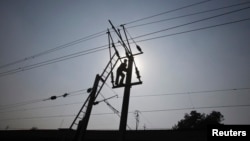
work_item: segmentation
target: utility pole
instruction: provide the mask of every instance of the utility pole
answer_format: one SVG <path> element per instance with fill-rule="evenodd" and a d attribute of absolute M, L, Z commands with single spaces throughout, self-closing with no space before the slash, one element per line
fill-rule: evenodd
<path fill-rule="evenodd" d="M 128 60 L 128 65 L 126 73 L 127 73 L 124 87 L 124 93 L 122 107 L 120 122 L 119 128 L 120 136 L 120 140 L 123 141 L 125 140 L 126 134 L 127 120 L 128 116 L 129 102 L 130 96 L 130 92 L 132 85 L 135 85 L 142 84 L 141 80 L 140 79 L 140 75 L 138 70 L 136 66 L 136 71 L 137 77 L 139 80 L 139 82 L 131 83 L 132 78 L 133 64 L 135 64 L 134 59 L 134 55 L 136 54 L 133 54 L 127 37 L 124 25 L 121 25 L 123 29 L 127 43 L 127 46 L 126 44 L 122 38 L 121 33 L 120 31 L 116 29 L 110 20 L 109 21 L 113 29 L 119 38 L 121 44 L 125 50 L 125 53 Z M 142 52 L 140 49 L 140 53 L 135 55 L 143 54 L 142 53 Z"/>
<path fill-rule="evenodd" d="M 130 91 L 132 86 L 142 84 L 142 82 L 140 79 L 140 74 L 135 62 L 134 61 L 134 57 L 135 55 L 139 55 L 143 53 L 138 45 L 136 44 L 137 50 L 138 48 L 139 53 L 133 54 L 127 37 L 126 32 L 124 25 L 122 25 L 123 30 L 125 35 L 127 44 L 123 41 L 121 33 L 119 29 L 118 28 L 118 32 L 116 29 L 113 25 L 109 19 L 109 21 L 112 27 L 118 36 L 120 40 L 119 42 L 125 50 L 126 57 L 120 57 L 119 53 L 115 46 L 115 44 L 111 35 L 108 28 L 108 30 L 109 48 L 110 60 L 105 68 L 101 74 L 102 75 L 97 74 L 92 89 L 88 89 L 87 92 L 91 92 L 89 96 L 86 100 L 73 121 L 70 127 L 70 129 L 77 125 L 77 130 L 75 135 L 73 139 L 73 141 L 83 141 L 85 137 L 88 124 L 92 109 L 93 105 L 98 104 L 99 101 L 94 102 L 96 98 L 99 94 L 110 75 L 111 75 L 111 82 L 113 86 L 113 88 L 119 88 L 124 87 L 124 95 L 123 100 L 121 117 L 120 122 L 119 129 L 121 140 L 124 141 L 125 139 L 126 130 L 129 105 Z M 120 60 L 124 58 L 128 58 L 128 66 L 126 70 L 126 80 L 125 84 L 114 85 L 113 70 L 119 61 L 123 62 Z M 135 70 L 137 77 L 139 81 L 131 83 L 132 79 L 133 65 L 135 65 Z M 112 47 L 115 51 L 113 55 L 112 54 L 111 49 Z"/>
<path fill-rule="evenodd" d="M 133 65 L 133 56 L 131 55 L 129 56 L 128 57 L 128 64 L 127 73 L 126 82 L 124 90 L 123 102 L 122 107 L 120 123 L 119 130 L 121 134 L 121 138 L 123 139 L 125 138 L 125 134 L 126 130 L 127 120 L 129 105 L 130 94 L 131 84 L 132 73 Z"/>
<path fill-rule="evenodd" d="M 133 113 L 135 114 L 136 124 L 136 130 L 138 130 L 139 122 L 139 112 L 141 111 L 137 110 Z"/>
<path fill-rule="evenodd" d="M 90 97 L 87 108 L 84 118 L 80 121 L 79 122 L 79 123 L 76 135 L 74 139 L 74 141 L 83 141 L 86 134 L 86 130 L 88 125 L 89 120 L 93 105 L 95 101 L 97 88 L 98 87 L 98 83 L 100 79 L 100 77 L 97 73 L 95 80 L 92 90 L 91 89 Z"/>

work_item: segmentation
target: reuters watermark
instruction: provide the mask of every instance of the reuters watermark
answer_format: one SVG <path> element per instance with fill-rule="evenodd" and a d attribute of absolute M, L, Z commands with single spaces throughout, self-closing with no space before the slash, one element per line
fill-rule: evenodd
<path fill-rule="evenodd" d="M 237 139 L 239 141 L 249 141 L 250 133 L 250 125 L 208 125 L 207 132 L 208 141 L 221 140 L 225 139 L 223 138 L 229 139 L 229 137 L 233 139 Z"/>

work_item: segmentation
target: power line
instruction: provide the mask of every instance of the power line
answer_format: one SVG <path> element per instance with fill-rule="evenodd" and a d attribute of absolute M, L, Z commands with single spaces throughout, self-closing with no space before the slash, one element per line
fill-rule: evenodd
<path fill-rule="evenodd" d="M 169 13 L 180 10 L 191 7 L 205 3 L 210 1 L 212 0 L 206 0 L 204 1 L 203 1 L 196 3 L 185 6 L 171 10 L 166 11 L 161 13 L 146 17 L 132 21 L 125 23 L 125 25 L 131 24 L 134 23 L 148 19 L 158 16 Z"/>
<path fill-rule="evenodd" d="M 0 121 L 16 120 L 27 120 L 36 119 L 51 118 L 56 118 L 69 117 L 73 117 L 77 115 L 52 115 L 50 116 L 39 116 L 25 117 L 16 118 L 12 118 L 6 119 L 8 118 L 4 119 L 0 119 Z"/>
<path fill-rule="evenodd" d="M 172 93 L 157 94 L 141 95 L 135 95 L 131 96 L 131 98 L 135 98 L 152 97 L 165 96 L 174 95 L 178 95 L 195 94 L 202 94 L 209 93 L 222 92 L 237 91 L 250 90 L 250 88 L 233 88 L 231 89 L 225 89 L 211 90 L 195 91 L 188 92 Z M 0 111 L 0 113 L 16 112 L 21 111 L 35 110 L 39 109 L 52 108 L 66 106 L 74 105 L 78 104 L 82 104 L 82 102 L 73 102 L 75 103 L 59 104 L 60 105 L 45 106 L 30 108 L 22 109 L 12 110 L 4 111 Z M 85 89 L 81 90 L 73 91 L 75 92 L 80 92 L 84 90 L 87 90 Z M 86 93 L 79 93 L 76 95 L 84 94 Z M 117 109 L 118 113 L 120 112 Z M 77 96 L 75 95 L 77 94 L 73 95 L 73 96 Z M 119 97 L 117 98 L 121 98 L 123 97 Z M 114 94 L 118 95 L 117 93 Z M 71 93 L 73 93 L 72 91 Z"/>
<path fill-rule="evenodd" d="M 227 25 L 232 24 L 238 23 L 240 22 L 244 22 L 250 20 L 250 18 L 245 18 L 247 19 L 244 19 L 233 21 L 220 24 L 209 26 L 204 27 L 190 30 L 179 32 L 165 35 L 153 37 L 151 38 L 143 39 L 136 42 L 143 42 L 157 39 L 162 38 L 173 36 L 182 34 L 186 33 L 193 32 L 197 31 L 202 30 L 213 28 Z"/>
<path fill-rule="evenodd" d="M 113 90 L 113 88 L 106 83 L 105 82 L 106 87 L 108 87 L 114 94 L 118 96 L 118 93 L 117 92 Z"/>
<path fill-rule="evenodd" d="M 107 45 L 102 45 L 104 46 L 94 47 L 96 48 L 86 50 L 71 54 L 63 56 L 49 60 L 37 63 L 31 65 L 23 66 L 25 67 L 20 67 L 16 69 L 13 69 L 3 72 L 0 73 L 0 77 L 8 75 L 13 74 L 24 71 L 36 68 L 47 65 L 59 62 L 70 59 L 82 56 L 89 54 L 90 54 L 108 49 Z"/>
<path fill-rule="evenodd" d="M 165 111 L 171 111 L 171 109 L 166 109 L 164 110 L 165 109 L 161 110 L 149 111 L 141 111 L 144 112 L 152 112 Z M 64 116 L 64 115 L 60 115 L 56 116 L 44 117 L 41 118 L 49 118 L 52 117 L 50 118 L 54 117 L 58 117 L 59 116 L 60 117 Z M 244 108 L 244 105 L 234 105 L 234 107 L 242 107 L 243 106 Z M 219 106 L 223 108 L 226 107 L 232 107 L 230 105 L 228 106 Z M 199 107 L 202 108 L 212 108 L 210 107 Z M 182 108 L 182 109 L 179 110 L 185 110 L 188 108 L 185 109 Z M 65 115 L 66 116 L 70 116 L 70 115 Z M 197 109 L 197 108 L 198 107 L 194 108 Z M 71 115 L 71 116 L 73 116 L 75 115 Z M 247 106 L 249 106 L 248 104 Z M 172 110 L 174 110 L 173 108 Z M 30 119 L 29 117 L 28 119 Z"/>
<path fill-rule="evenodd" d="M 19 72 L 32 69 L 35 68 L 46 65 L 58 62 L 73 58 L 84 55 L 92 53 L 99 51 L 104 50 L 107 45 L 103 45 L 105 46 L 95 47 L 96 48 L 86 50 L 71 54 L 64 56 L 49 60 L 34 64 L 23 67 L 16 69 L 14 69 L 0 73 L 0 77 L 3 76 Z M 195 21 L 180 25 L 165 29 L 164 29 L 157 31 L 142 35 L 133 38 L 139 38 L 150 35 L 161 32 L 172 29 L 177 28 L 191 24 L 192 24 L 203 21 L 214 18 L 222 16 L 243 10 L 250 8 L 250 7 L 245 7 L 247 8 L 244 8 L 228 12 L 214 16 L 210 17 Z M 26 58 L 25 60 L 27 60 Z M 100 50 L 97 50 L 98 49 Z"/>
<path fill-rule="evenodd" d="M 69 92 L 59 96 L 52 96 L 49 98 L 38 99 L 34 100 L 30 100 L 28 101 L 15 103 L 6 105 L 2 105 L 0 108 L 0 110 L 7 109 L 11 108 L 18 107 L 31 104 L 42 102 L 48 100 L 53 100 L 57 98 L 58 97 L 66 97 L 70 95 L 74 96 L 75 95 L 79 95 L 75 93 L 77 93 L 88 89 L 82 89 L 80 90 Z"/>
<path fill-rule="evenodd" d="M 198 20 L 190 22 L 183 24 L 168 28 L 153 32 L 147 34 L 139 35 L 141 36 L 134 37 L 134 39 L 143 37 L 154 34 L 162 32 L 173 29 L 178 28 L 184 26 L 185 26 L 196 23 L 201 22 L 207 20 L 208 20 L 219 17 L 230 14 L 244 10 L 249 9 L 250 7 L 246 7 L 244 8 L 243 8 L 235 10 L 221 14 L 220 14 L 206 18 L 205 18 Z"/>
<path fill-rule="evenodd" d="M 66 60 L 78 57 L 89 54 L 101 51 L 108 49 L 107 45 L 102 45 L 104 46 L 100 46 L 89 50 L 94 50 L 92 51 L 86 50 L 79 52 L 68 55 L 53 59 L 46 61 L 31 65 L 23 67 L 16 69 L 15 69 L 0 73 L 0 77 L 8 75 L 13 74 L 27 70 L 28 70 L 50 64 Z M 246 21 L 250 20 L 250 18 L 245 18 L 247 19 L 243 19 L 235 21 L 228 22 L 220 24 L 204 27 L 191 30 L 189 30 L 181 32 L 174 33 L 165 35 L 153 37 L 152 38 L 144 39 L 137 41 L 138 42 L 142 42 L 156 39 L 173 36 L 186 33 L 202 30 L 203 30 L 216 27 L 232 24 Z M 144 36 L 146 36 L 150 34 L 154 34 L 154 32 L 152 33 L 150 33 L 142 35 L 135 37 L 138 38 Z M 161 31 L 156 31 L 159 32 Z M 166 30 L 165 28 L 164 30 Z"/>
<path fill-rule="evenodd" d="M 29 108 L 20 109 L 12 110 L 0 111 L 0 113 L 4 113 L 15 112 L 25 111 L 34 110 L 42 109 L 53 108 L 66 106 L 75 105 L 82 104 L 82 100 L 81 102 L 77 102 L 64 104 L 52 105 L 48 106 L 44 106 Z"/>
<path fill-rule="evenodd" d="M 101 101 L 105 102 L 108 107 L 119 117 L 120 117 L 119 113 L 120 113 L 117 109 L 112 106 L 101 93 L 100 93 L 104 100 Z M 116 97 L 116 96 L 114 96 L 110 98 Z M 118 97 L 119 96 L 117 96 L 117 97 Z M 99 102 L 98 101 L 98 103 L 99 103 Z"/>
<path fill-rule="evenodd" d="M 245 107 L 250 107 L 250 104 L 243 104 L 241 105 L 229 105 L 215 106 L 211 106 L 197 107 L 181 108 L 166 109 L 150 110 L 140 110 L 140 111 L 145 113 L 148 112 L 161 112 L 172 111 L 187 110 L 191 110 L 202 109 L 206 109 L 217 108 L 215 109 L 220 108 L 230 108 Z M 132 113 L 131 111 L 130 113 Z"/>
<path fill-rule="evenodd" d="M 172 111 L 189 110 L 206 109 L 217 108 L 215 109 L 220 108 L 233 108 L 246 107 L 250 107 L 250 104 L 240 104 L 238 105 L 229 105 L 213 106 L 209 106 L 197 107 L 179 108 L 163 109 L 146 110 L 140 110 L 140 112 L 148 113 L 155 112 L 161 112 Z M 77 115 L 53 115 L 51 116 L 40 116 L 26 117 L 16 118 L 0 119 L 0 121 L 12 120 L 16 120 L 33 119 L 50 118 L 54 118 L 67 117 L 72 117 Z M 105 115 L 116 114 L 114 113 L 94 113 L 91 115 L 96 115 L 94 116 L 101 115 Z M 134 111 L 129 111 L 131 112 L 127 112 L 130 113 L 134 113 Z"/>
<path fill-rule="evenodd" d="M 0 107 L 0 110 L 5 109 L 16 107 L 27 105 L 35 103 L 41 102 L 45 99 L 35 99 L 37 100 L 33 100 L 22 102 L 17 103 L 6 105 L 4 105 Z"/>
<path fill-rule="evenodd" d="M 5 64 L 6 65 L 2 65 L 1 64 L 0 69 L 7 67 L 23 62 L 39 57 L 43 55 L 57 51 L 61 49 L 62 49 L 78 44 L 85 41 L 99 37 L 104 35 L 107 34 L 102 32 L 104 32 L 106 31 L 102 31 L 97 33 L 78 39 L 62 45 L 56 47 L 51 49 L 47 50 L 44 51 L 28 57 L 22 58 L 24 59 L 17 60 L 13 62 Z M 104 34 L 100 34 L 102 33 L 103 33 Z"/>
<path fill-rule="evenodd" d="M 150 40 L 163 37 L 171 36 L 179 34 L 188 33 L 186 32 L 191 32 L 204 29 L 215 27 L 229 24 L 241 22 L 245 21 L 250 20 L 250 18 L 246 19 L 244 19 L 236 21 L 234 21 L 226 23 L 216 25 L 205 27 L 192 30 L 181 32 L 167 35 L 161 36 L 156 37 L 152 38 Z M 13 105 L 17 105 L 16 106 L 29 104 L 39 102 L 42 100 L 40 99 L 39 98 L 37 102 L 37 100 L 25 102 L 23 103 L 18 103 Z M 143 40 L 144 41 L 149 40 L 149 39 L 145 39 L 147 40 Z M 141 41 L 138 42 L 142 42 L 142 39 Z"/>
<path fill-rule="evenodd" d="M 197 91 L 185 92 L 177 93 L 173 93 L 157 94 L 141 95 L 136 95 L 130 97 L 148 97 L 163 96 L 175 95 L 179 95 L 194 94 L 208 93 L 223 92 L 235 91 L 250 90 L 250 88 L 234 88 L 232 89 L 227 89 L 213 90 L 209 90 Z"/>
<path fill-rule="evenodd" d="M 20 63 L 28 60 L 33 59 L 40 56 L 56 51 L 61 49 L 69 47 L 82 42 L 85 41 L 99 37 L 103 35 L 105 35 L 105 33 L 103 33 L 107 30 L 105 30 L 93 34 L 73 41 L 56 47 L 42 52 L 36 54 L 13 62 L 0 66 L 0 69 L 3 68 Z M 143 18 L 130 22 L 126 23 L 126 24 L 130 24 L 135 22 L 150 18 L 164 14 L 165 14 L 179 10 L 193 6 L 207 2 L 212 0 L 206 0 L 208 1 L 204 1 L 193 4 L 179 8 L 172 10 L 164 12 L 151 16 Z M 225 8 L 227 8 L 240 5 L 250 3 L 248 2 L 244 2 L 246 3 L 242 3 L 229 6 L 216 9 L 212 9 L 214 10 L 217 10 Z M 6 75 L 14 73 L 17 71 L 8 71 Z M 207 12 L 209 11 L 202 11 L 204 12 L 194 13 L 197 14 Z M 147 24 L 137 25 L 138 26 L 143 26 L 141 25 L 152 24 L 150 23 L 145 23 Z M 1 76 L 1 74 L 4 75 L 5 75 L 5 74 L 0 73 L 0 78 Z M 184 15 L 187 16 L 191 16 L 189 15 Z M 164 19 L 167 20 L 171 20 L 169 19 Z M 156 21 L 156 22 L 160 22 L 161 21 Z M 151 22 L 154 23 L 156 23 L 155 22 Z M 178 18 L 180 17 L 175 17 Z M 127 27 L 130 28 L 132 27 Z M 182 15 L 181 17 L 183 17 Z M 164 20 L 160 20 L 162 21 Z"/>
<path fill-rule="evenodd" d="M 149 112 L 147 113 L 154 112 L 159 112 L 174 111 L 185 110 L 200 109 L 204 109 L 219 108 L 230 108 L 245 107 L 250 107 L 250 104 L 244 104 L 240 105 L 228 105 L 216 106 L 212 106 L 196 107 L 180 108 L 165 109 L 161 109 L 147 110 L 140 110 L 140 112 L 145 112 L 143 113 Z M 108 115 L 113 114 L 115 113 L 94 113 L 91 115 Z M 134 111 L 130 111 L 129 113 L 134 113 Z"/>
<path fill-rule="evenodd" d="M 144 114 L 140 112 L 140 113 L 142 116 L 150 125 L 152 128 L 152 122 L 149 121 Z"/>
<path fill-rule="evenodd" d="M 220 10 L 234 7 L 242 5 L 249 4 L 250 2 L 242 2 L 244 3 L 235 4 L 223 7 L 212 9 L 199 12 L 188 14 L 180 16 L 178 16 L 170 18 L 160 20 L 146 23 L 136 25 L 127 27 L 127 29 L 132 28 L 143 26 L 144 26 L 157 23 L 164 22 L 177 19 L 186 17 L 190 16 L 199 15 L 197 14 L 202 14 L 210 12 L 212 12 Z"/>
<path fill-rule="evenodd" d="M 120 118 L 121 118 L 120 113 L 119 115 L 120 112 L 106 100 L 110 99 L 109 98 L 105 98 L 100 92 L 101 95 L 104 99 L 105 100 L 101 100 L 106 103 L 106 104 L 114 113 L 115 114 Z M 131 130 L 131 128 L 128 124 L 128 122 L 126 126 Z M 112 98 L 117 96 L 118 98 L 118 95 L 111 97 Z M 98 103 L 99 103 L 99 102 L 98 101 Z"/>
<path fill-rule="evenodd" d="M 46 54 L 57 51 L 58 50 L 72 46 L 76 44 L 78 44 L 85 41 L 99 37 L 103 35 L 105 35 L 106 30 L 104 30 L 84 37 L 70 42 L 53 48 L 36 54 L 13 62 L 6 64 L 0 66 L 0 69 L 3 68 L 17 64 L 28 60 L 33 59 Z M 179 10 L 193 6 L 198 5 L 209 1 L 211 0 L 205 0 L 207 1 L 200 2 L 186 6 L 172 10 L 164 12 L 151 16 L 143 18 L 130 22 L 126 23 L 127 24 L 135 23 L 136 22 L 147 19 L 157 16 L 165 14 Z"/>

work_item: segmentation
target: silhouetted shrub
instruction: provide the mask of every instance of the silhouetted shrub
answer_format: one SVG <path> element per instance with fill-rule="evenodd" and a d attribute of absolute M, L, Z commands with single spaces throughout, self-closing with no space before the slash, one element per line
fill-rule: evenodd
<path fill-rule="evenodd" d="M 221 113 L 216 111 L 212 111 L 210 114 L 206 115 L 204 113 L 202 114 L 195 111 L 191 111 L 190 114 L 185 114 L 184 119 L 181 119 L 177 124 L 172 127 L 172 129 L 176 130 L 181 129 L 206 129 L 207 125 L 210 124 L 222 124 L 220 123 L 224 120 L 224 116 Z"/>

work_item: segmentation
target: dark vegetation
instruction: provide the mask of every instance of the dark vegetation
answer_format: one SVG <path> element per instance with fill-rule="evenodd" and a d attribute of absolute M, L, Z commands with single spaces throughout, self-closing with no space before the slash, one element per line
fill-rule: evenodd
<path fill-rule="evenodd" d="M 203 114 L 196 112 L 198 111 L 191 111 L 190 114 L 185 114 L 184 119 L 181 119 L 177 124 L 172 127 L 172 129 L 176 130 L 187 129 L 206 129 L 207 125 L 213 124 L 214 125 L 220 125 L 221 123 L 224 119 L 224 117 L 221 113 L 216 111 L 212 111 L 211 113 L 206 115 L 207 114 L 201 113 Z"/>

